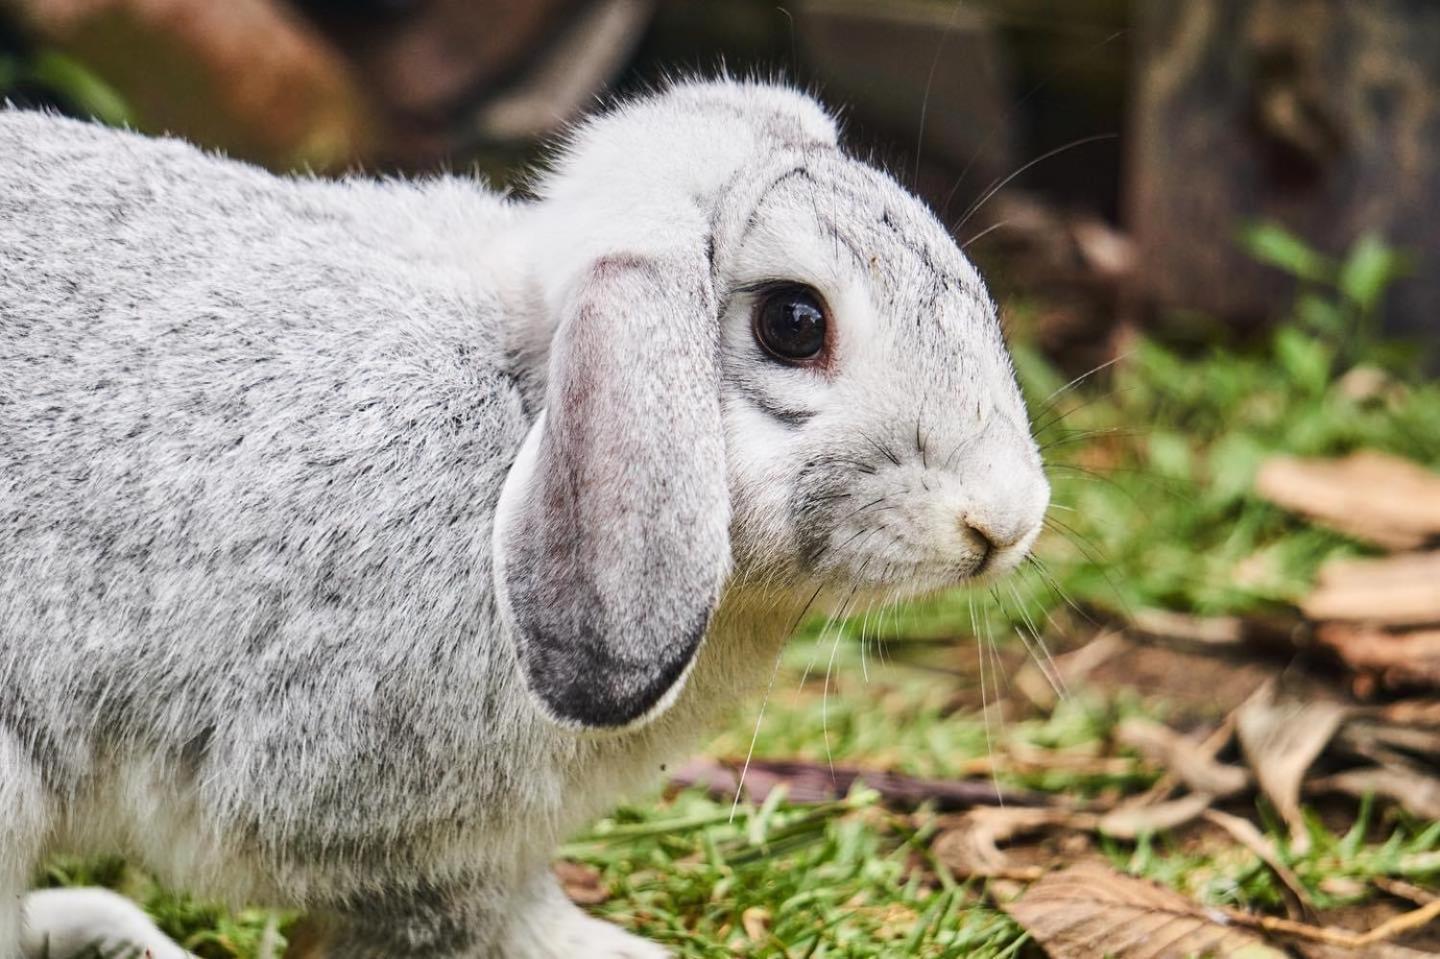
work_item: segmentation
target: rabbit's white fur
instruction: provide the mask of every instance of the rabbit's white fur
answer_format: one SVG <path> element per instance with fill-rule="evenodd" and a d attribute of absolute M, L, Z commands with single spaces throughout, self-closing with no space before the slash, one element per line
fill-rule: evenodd
<path fill-rule="evenodd" d="M 213 896 L 310 910 L 339 956 L 651 956 L 659 949 L 587 917 L 564 898 L 547 870 L 554 844 L 684 755 L 723 712 L 761 685 L 801 610 L 927 591 L 1018 563 L 1034 538 L 1049 495 L 991 304 L 977 275 L 925 207 L 886 177 L 842 154 L 831 119 L 808 97 L 779 87 L 725 81 L 688 84 L 622 106 L 578 128 L 534 203 L 510 202 L 463 178 L 410 182 L 279 178 L 183 145 L 36 114 L 0 110 L 0 704 L 0 958 L 20 954 L 21 893 L 41 857 L 53 851 L 126 851 L 171 884 Z M 767 281 L 806 282 L 828 301 L 835 346 L 824 370 L 784 367 L 756 347 L 749 319 Z M 31 908 L 31 943 L 64 926 L 64 898 Z"/>

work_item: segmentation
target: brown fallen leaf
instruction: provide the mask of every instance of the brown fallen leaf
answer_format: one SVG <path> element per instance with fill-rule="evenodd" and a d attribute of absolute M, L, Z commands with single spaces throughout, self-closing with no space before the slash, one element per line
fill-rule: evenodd
<path fill-rule="evenodd" d="M 1426 820 L 1440 821 L 1440 779 L 1408 764 L 1394 763 L 1390 765 L 1369 767 L 1345 771 L 1310 781 L 1306 790 L 1317 793 L 1334 792 L 1358 798 L 1371 794 L 1392 800 L 1412 814 Z"/>
<path fill-rule="evenodd" d="M 1407 762 L 1410 758 L 1440 766 L 1440 728 L 1380 723 L 1362 719 L 1352 719 L 1339 731 L 1337 743 L 1349 751 L 1382 764 L 1399 758 Z"/>
<path fill-rule="evenodd" d="M 1240 654 L 1263 654 L 1267 652 L 1291 652 L 1300 647 L 1305 624 L 1296 616 L 1194 616 L 1169 609 L 1138 609 L 1130 614 L 1129 634 L 1177 649 L 1199 652 L 1236 652 Z"/>
<path fill-rule="evenodd" d="M 1404 726 L 1440 728 L 1440 698 L 1419 698 L 1402 700 L 1379 706 L 1365 708 L 1362 714 L 1368 718 L 1373 718 L 1382 722 Z"/>
<path fill-rule="evenodd" d="M 1305 615 L 1314 620 L 1344 620 L 1391 626 L 1412 626 L 1440 623 L 1440 550 L 1372 559 L 1331 561 L 1320 569 L 1314 589 L 1298 604 Z"/>
<path fill-rule="evenodd" d="M 1139 609 L 1131 613 L 1130 622 L 1132 630 L 1142 636 L 1175 644 L 1183 647 L 1204 650 L 1223 649 L 1244 646 L 1246 641 L 1246 622 L 1238 616 L 1215 616 L 1203 617 L 1161 609 Z"/>
<path fill-rule="evenodd" d="M 959 766 L 966 775 L 994 777 L 998 773 L 1020 773 L 1024 772 L 1053 773 L 1063 772 L 1079 776 L 1121 776 L 1133 774 L 1136 770 L 1136 761 L 1130 758 L 1100 755 L 1098 746 L 1070 747 L 1055 749 L 1043 748 L 1020 742 L 1011 742 L 1003 754 L 993 753 L 966 761 Z"/>
<path fill-rule="evenodd" d="M 1354 537 L 1396 550 L 1415 549 L 1440 536 L 1440 476 L 1406 459 L 1366 450 L 1342 459 L 1304 459 L 1281 456 L 1265 461 L 1256 477 L 1256 490 L 1262 497 Z"/>
<path fill-rule="evenodd" d="M 751 907 L 744 910 L 741 917 L 742 926 L 747 936 L 752 942 L 761 943 L 768 941 L 770 937 L 769 928 L 770 930 L 771 914 L 766 910 L 759 907 Z"/>
<path fill-rule="evenodd" d="M 1244 769 L 1219 762 L 1203 743 L 1182 735 L 1157 722 L 1133 716 L 1120 723 L 1116 730 L 1117 741 L 1139 751 L 1146 759 L 1171 773 L 1191 790 L 1222 798 L 1234 795 L 1249 787 L 1251 778 Z"/>
<path fill-rule="evenodd" d="M 1236 712 L 1237 735 L 1247 762 L 1261 790 L 1270 800 L 1289 828 L 1292 849 L 1301 855 L 1309 849 L 1310 839 L 1299 805 L 1302 781 L 1306 772 L 1331 740 L 1346 714 L 1346 709 L 1338 704 L 1320 701 L 1304 703 L 1276 703 L 1270 698 L 1253 697 Z"/>
<path fill-rule="evenodd" d="M 1423 629 L 1396 631 L 1366 624 L 1327 622 L 1316 628 L 1315 637 L 1317 645 L 1328 650 L 1352 670 L 1364 676 L 1370 677 L 1382 687 L 1395 690 L 1422 688 L 1440 689 L 1440 629 Z"/>
<path fill-rule="evenodd" d="M 955 824 L 939 833 L 932 844 L 932 852 L 939 861 L 957 875 L 981 875 L 1001 872 L 1010 868 L 1010 861 L 999 845 L 1023 835 L 1053 828 L 1076 828 L 1088 831 L 1096 828 L 1097 820 L 1094 815 L 1062 809 L 995 807 L 975 809 L 958 818 Z"/>
<path fill-rule="evenodd" d="M 580 905 L 595 905 L 607 901 L 610 897 L 610 891 L 603 881 L 599 871 L 585 864 L 570 860 L 558 860 L 553 865 L 553 869 L 564 891 L 570 900 Z"/>
<path fill-rule="evenodd" d="M 1126 839 L 1135 839 L 1144 834 L 1173 829 L 1192 821 L 1206 812 L 1216 797 L 1207 793 L 1191 793 L 1179 799 L 1142 806 L 1122 806 L 1104 814 L 1097 823 L 1098 831 L 1113 838 Z"/>
<path fill-rule="evenodd" d="M 1093 959 L 1102 955 L 1118 959 L 1186 959 L 1195 955 L 1228 959 L 1282 959 L 1286 955 L 1254 933 L 1217 920 L 1216 913 L 1163 886 L 1124 875 L 1097 864 L 1083 864 L 1046 876 L 1034 884 L 1021 898 L 1001 906 L 1044 947 L 1053 959 Z"/>

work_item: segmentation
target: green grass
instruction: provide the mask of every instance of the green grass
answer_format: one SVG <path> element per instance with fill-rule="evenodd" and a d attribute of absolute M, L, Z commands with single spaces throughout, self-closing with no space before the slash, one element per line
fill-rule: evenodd
<path fill-rule="evenodd" d="M 874 805 L 872 796 L 858 791 L 843 802 L 817 807 L 790 808 L 780 804 L 742 808 L 732 823 L 729 804 L 694 794 L 682 794 L 663 811 L 677 818 L 656 817 L 652 809 L 628 811 L 599 825 L 593 835 L 566 848 L 567 853 L 598 867 L 617 896 L 600 913 L 691 956 L 718 957 L 737 955 L 853 956 L 900 955 L 998 957 L 1012 954 L 1024 936 L 1004 914 L 975 902 L 974 891 L 913 868 L 914 850 L 923 850 L 928 831 Z M 606 831 L 639 827 L 644 831 L 609 840 Z M 689 818 L 709 824 L 689 831 L 672 828 Z"/>

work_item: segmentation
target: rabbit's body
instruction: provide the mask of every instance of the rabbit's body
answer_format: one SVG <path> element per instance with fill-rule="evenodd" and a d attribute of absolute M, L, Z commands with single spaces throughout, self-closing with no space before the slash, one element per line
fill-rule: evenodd
<path fill-rule="evenodd" d="M 495 499 L 539 404 L 532 370 L 522 365 L 526 302 L 522 278 L 502 275 L 504 230 L 518 210 L 472 182 L 446 178 L 418 184 L 280 179 L 182 145 L 16 111 L 0 115 L 0 598 L 0 765 L 12 780 L 0 832 L 20 805 L 45 823 L 25 840 L 75 852 L 127 850 L 174 884 L 235 900 L 331 907 L 366 898 L 378 881 L 520 885 L 544 867 L 552 844 L 656 773 L 706 725 L 698 714 L 737 694 L 759 659 L 736 656 L 656 724 L 607 738 L 564 734 L 529 706 L 494 607 L 490 547 Z M 105 251 L 104 259 L 71 253 L 76 244 Z M 761 630 L 761 660 L 778 637 Z"/>
<path fill-rule="evenodd" d="M 682 756 L 722 712 L 761 686 L 801 609 L 932 588 L 1018 560 L 1033 538 L 1046 490 L 1000 339 L 978 278 L 919 204 L 837 150 L 833 126 L 811 100 L 776 88 L 724 83 L 680 87 L 583 127 L 538 204 L 512 202 L 458 177 L 411 183 L 279 178 L 184 146 L 43 116 L 0 111 L 0 959 L 16 953 L 19 890 L 50 851 L 127 851 L 174 885 L 215 896 L 312 910 L 331 956 L 646 956 L 655 948 L 587 917 L 564 900 L 547 869 L 553 845 Z M 746 318 L 789 276 L 822 290 L 840 307 L 824 367 L 766 360 Z M 32 897 L 27 949 L 78 939 L 75 900 Z M 856 516 L 878 482 L 905 500 L 881 527 Z M 926 380 L 954 416 L 926 417 L 937 395 L 885 397 L 885 382 Z M 802 244 L 783 250 L 790 222 L 813 216 Z M 887 327 L 892 312 L 931 319 Z M 851 428 L 858 411 L 881 425 Z"/>

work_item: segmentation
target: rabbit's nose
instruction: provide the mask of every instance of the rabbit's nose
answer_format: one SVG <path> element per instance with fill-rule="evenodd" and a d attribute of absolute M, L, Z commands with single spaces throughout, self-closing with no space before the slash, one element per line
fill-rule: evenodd
<path fill-rule="evenodd" d="M 987 517 L 970 510 L 962 514 L 959 520 L 962 535 L 980 552 L 980 558 L 975 568 L 976 575 L 987 570 L 998 555 L 1006 553 L 1019 545 L 1031 533 L 1031 526 L 1021 518 Z"/>
<path fill-rule="evenodd" d="M 976 572 L 985 569 L 998 548 L 1003 548 L 1002 544 L 997 543 L 994 533 L 985 525 L 976 521 L 969 513 L 961 515 L 959 522 L 963 536 L 979 549 L 980 557 L 975 567 Z"/>
<path fill-rule="evenodd" d="M 959 522 L 963 532 L 988 552 L 1010 548 L 1024 538 L 1025 532 L 1018 524 L 998 524 L 968 511 L 961 515 Z"/>

